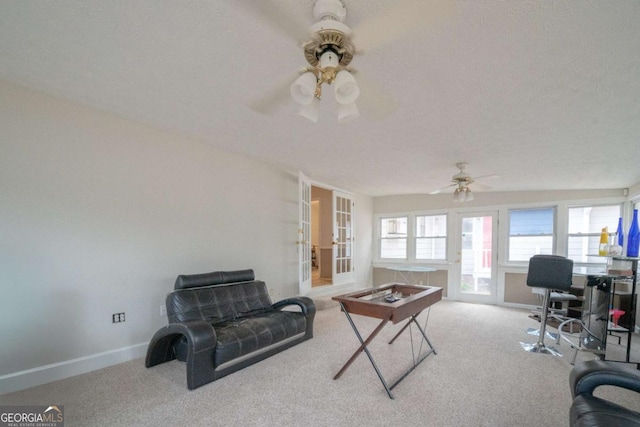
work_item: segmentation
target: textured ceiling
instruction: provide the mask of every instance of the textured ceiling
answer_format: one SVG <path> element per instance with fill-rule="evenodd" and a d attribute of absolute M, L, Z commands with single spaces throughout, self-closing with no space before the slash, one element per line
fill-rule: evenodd
<path fill-rule="evenodd" d="M 372 196 L 429 192 L 448 184 L 458 161 L 467 161 L 470 175 L 500 175 L 486 183 L 495 191 L 626 188 L 640 181 L 640 2 L 636 0 L 569 1 L 463 0 L 451 2 L 453 13 L 441 13 L 441 2 L 432 1 L 433 15 L 416 13 L 423 22 L 390 43 L 357 55 L 351 64 L 362 87 L 362 102 L 374 90 L 384 90 L 397 104 L 395 111 L 381 119 L 367 116 L 365 103 L 360 119 L 343 125 L 337 124 L 333 94 L 323 97 L 318 124 L 297 116 L 294 103 L 285 96 L 283 105 L 267 115 L 250 110 L 249 105 L 306 64 L 300 45 L 280 31 L 250 0 L 168 1 L 38 0 L 0 0 L 0 78 L 199 140 L 219 148 L 265 161 L 294 172 L 300 170 L 317 181 Z M 356 33 L 388 6 L 405 3 L 379 0 L 344 0 L 348 10 L 346 22 Z M 258 0 L 281 12 L 287 22 L 304 27 L 313 23 L 313 0 Z M 381 23 L 380 34 L 388 30 Z"/>

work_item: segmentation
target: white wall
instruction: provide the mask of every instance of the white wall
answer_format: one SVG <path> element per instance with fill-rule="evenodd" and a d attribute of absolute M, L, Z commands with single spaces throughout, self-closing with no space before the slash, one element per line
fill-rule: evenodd
<path fill-rule="evenodd" d="M 274 291 L 273 300 L 298 294 L 297 250 L 298 194 L 297 177 L 261 163 L 214 149 L 207 145 L 31 91 L 0 81 L 0 331 L 4 342 L 0 349 L 0 393 L 88 370 L 144 354 L 148 340 L 168 320 L 160 315 L 160 307 L 178 274 L 250 268 Z M 367 209 L 361 232 L 370 234 L 371 200 L 364 198 Z M 362 239 L 366 247 L 359 256 L 370 264 L 370 237 Z M 111 324 L 111 314 L 125 311 L 126 323 Z M 86 362 L 98 358 L 104 362 Z M 63 369 L 74 364 L 79 368 Z"/>
<path fill-rule="evenodd" d="M 367 196 L 355 194 L 354 196 L 355 216 L 354 220 L 355 238 L 355 260 L 354 264 L 355 268 L 356 283 L 356 287 L 362 288 L 373 286 L 373 271 L 372 266 L 373 258 L 373 254 L 372 250 L 373 246 L 373 198 Z"/>

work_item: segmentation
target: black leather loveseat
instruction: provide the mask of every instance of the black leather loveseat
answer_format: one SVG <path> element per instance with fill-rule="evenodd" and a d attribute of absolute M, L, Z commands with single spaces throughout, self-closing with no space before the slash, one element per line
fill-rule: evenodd
<path fill-rule="evenodd" d="M 145 363 L 147 368 L 175 359 L 186 362 L 188 388 L 193 389 L 225 376 L 313 337 L 313 322 L 316 310 L 313 301 L 307 297 L 295 297 L 272 303 L 264 282 L 255 279 L 253 270 L 228 271 L 192 275 L 182 275 L 177 278 L 173 291 L 166 296 L 166 305 L 169 324 L 157 331 L 149 343 Z M 293 310 L 282 310 L 293 305 Z"/>

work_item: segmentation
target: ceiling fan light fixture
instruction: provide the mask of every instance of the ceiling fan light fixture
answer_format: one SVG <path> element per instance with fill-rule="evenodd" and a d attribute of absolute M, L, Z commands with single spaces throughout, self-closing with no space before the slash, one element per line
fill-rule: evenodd
<path fill-rule="evenodd" d="M 474 200 L 474 196 L 469 187 L 461 185 L 462 186 L 457 187 L 454 192 L 453 195 L 453 201 L 456 202 L 465 202 Z"/>
<path fill-rule="evenodd" d="M 323 70 L 327 68 L 337 68 L 340 64 L 340 58 L 338 54 L 331 49 L 326 49 L 321 55 L 319 61 L 319 68 Z"/>
<path fill-rule="evenodd" d="M 347 104 L 338 104 L 338 123 L 345 123 L 351 121 L 359 116 L 359 112 L 357 107 L 355 103 L 351 103 Z"/>
<path fill-rule="evenodd" d="M 298 113 L 299 115 L 308 119 L 314 122 L 318 121 L 320 105 L 320 100 L 316 98 L 313 98 L 311 103 L 305 105 L 301 105 Z"/>
<path fill-rule="evenodd" d="M 467 186 L 465 189 L 465 200 L 463 201 L 473 201 L 475 197 L 474 196 L 470 189 Z"/>
<path fill-rule="evenodd" d="M 307 105 L 311 104 L 315 98 L 315 94 L 317 85 L 317 79 L 314 73 L 310 72 L 305 72 L 304 74 L 300 75 L 290 87 L 291 96 L 299 105 Z"/>
<path fill-rule="evenodd" d="M 356 101 L 360 93 L 360 90 L 352 74 L 346 70 L 342 70 L 337 73 L 334 84 L 335 84 L 335 95 L 336 101 L 340 104 L 351 104 Z"/>

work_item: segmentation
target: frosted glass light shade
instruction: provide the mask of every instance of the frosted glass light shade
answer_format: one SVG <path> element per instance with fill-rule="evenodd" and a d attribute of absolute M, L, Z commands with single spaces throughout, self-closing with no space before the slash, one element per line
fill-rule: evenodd
<path fill-rule="evenodd" d="M 305 105 L 301 105 L 298 113 L 299 115 L 308 119 L 314 122 L 317 122 L 319 115 L 319 108 L 320 100 L 316 98 L 313 98 L 311 103 Z"/>
<path fill-rule="evenodd" d="M 360 92 L 359 88 L 354 78 L 351 73 L 345 70 L 342 70 L 337 73 L 334 83 L 335 87 L 335 95 L 336 101 L 340 104 L 350 104 L 356 101 Z"/>
<path fill-rule="evenodd" d="M 291 95 L 296 102 L 301 105 L 310 105 L 314 99 L 317 82 L 316 76 L 311 72 L 306 72 L 297 78 L 295 82 L 290 87 Z"/>
<path fill-rule="evenodd" d="M 355 103 L 350 103 L 348 104 L 338 104 L 338 119 L 339 123 L 345 123 L 359 116 L 359 112 L 357 107 Z"/>
<path fill-rule="evenodd" d="M 465 197 L 464 201 L 472 201 L 474 200 L 474 196 L 472 192 L 471 192 L 469 188 L 466 188 L 465 193 Z"/>

